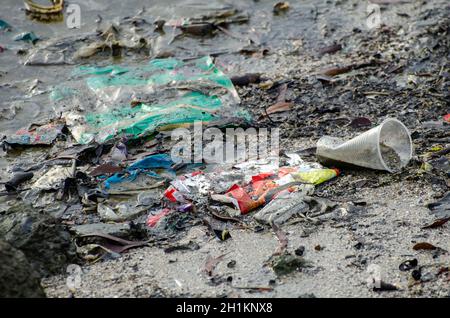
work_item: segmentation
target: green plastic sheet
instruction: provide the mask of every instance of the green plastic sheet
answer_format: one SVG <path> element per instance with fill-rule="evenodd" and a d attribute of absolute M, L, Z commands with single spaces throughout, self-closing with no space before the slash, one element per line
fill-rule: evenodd
<path fill-rule="evenodd" d="M 75 69 L 69 81 L 55 88 L 50 96 L 57 112 L 62 113 L 74 138 L 82 145 L 92 141 L 103 142 L 117 137 L 138 138 L 151 134 L 158 130 L 175 128 L 198 121 L 207 122 L 228 117 L 249 119 L 250 115 L 239 108 L 239 97 L 230 79 L 216 67 L 209 56 L 185 62 L 171 58 L 153 60 L 143 65 L 126 66 L 122 65 L 94 66 L 83 66 Z"/>

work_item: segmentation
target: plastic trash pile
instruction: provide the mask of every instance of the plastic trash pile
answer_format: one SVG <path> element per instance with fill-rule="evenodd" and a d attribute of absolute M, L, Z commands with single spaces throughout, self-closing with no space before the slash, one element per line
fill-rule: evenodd
<path fill-rule="evenodd" d="M 251 171 L 243 167 L 234 170 L 222 169 L 208 173 L 198 171 L 179 177 L 171 182 L 170 186 L 165 190 L 164 195 L 166 199 L 175 204 L 186 204 L 194 202 L 204 203 L 206 198 L 210 198 L 213 203 L 225 205 L 228 216 L 236 216 L 243 215 L 265 206 L 258 215 L 265 215 L 269 210 L 273 214 L 286 214 L 280 220 L 288 220 L 287 213 L 291 216 L 295 214 L 295 206 L 303 205 L 302 199 L 307 195 L 312 195 L 314 191 L 314 186 L 336 177 L 340 171 L 336 169 L 325 169 L 316 164 L 303 162 L 299 165 L 274 168 L 271 164 L 270 169 L 262 167 L 258 174 L 253 175 Z M 297 198 L 291 208 L 280 211 L 277 204 L 288 197 L 293 197 L 294 193 Z M 258 217 L 261 222 L 270 223 L 276 220 L 269 216 L 268 218 Z M 253 162 L 246 162 L 247 166 Z"/>

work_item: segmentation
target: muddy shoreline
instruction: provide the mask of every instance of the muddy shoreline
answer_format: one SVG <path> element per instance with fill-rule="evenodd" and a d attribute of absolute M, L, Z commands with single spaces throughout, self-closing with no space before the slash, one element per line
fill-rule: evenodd
<path fill-rule="evenodd" d="M 385 118 L 395 117 L 407 125 L 413 139 L 414 155 L 407 167 L 395 174 L 354 167 L 343 167 L 338 177 L 316 187 L 314 196 L 336 202 L 337 208 L 315 220 L 305 219 L 281 227 L 287 238 L 286 252 L 295 255 L 297 250 L 304 250 L 301 256 L 311 264 L 285 275 L 276 275 L 270 260 L 280 243 L 275 232 L 267 226 L 255 232 L 257 224 L 250 214 L 242 217 L 243 223 L 222 222 L 229 230 L 232 239 L 218 240 L 202 220 L 208 211 L 196 210 L 171 237 L 90 263 L 80 259 L 74 244 L 74 226 L 99 222 L 98 215 L 83 210 L 84 206 L 72 196 L 62 205 L 50 190 L 43 198 L 31 193 L 26 197 L 1 196 L 0 228 L 2 237 L 24 253 L 42 278 L 41 283 L 47 297 L 449 297 L 447 270 L 450 262 L 448 251 L 450 247 L 448 224 L 438 228 L 422 229 L 439 218 L 426 205 L 443 197 L 449 190 L 448 150 L 450 126 L 441 119 L 449 110 L 450 7 L 445 0 L 381 5 L 383 24 L 378 28 L 368 30 L 365 21 L 365 5 L 357 1 L 321 1 L 302 5 L 291 3 L 290 10 L 273 17 L 271 1 L 253 2 L 249 22 L 230 26 L 229 34 L 219 32 L 216 36 L 183 38 L 180 45 L 197 48 L 215 55 L 214 63 L 226 74 L 232 76 L 259 72 L 263 80 L 237 87 L 242 107 L 253 115 L 252 127 L 280 127 L 281 154 L 296 152 L 306 161 L 317 162 L 314 152 L 315 143 L 323 135 L 350 138 L 381 123 Z M 11 101 L 24 87 L 4 85 L 9 81 L 35 77 L 46 70 L 61 77 L 70 66 L 21 66 L 16 75 L 7 62 L 18 63 L 15 52 L 20 48 L 12 46 L 6 56 L 0 55 L 2 70 L 0 80 L 6 97 L 2 104 L 2 134 L 6 136 L 29 120 L 22 106 L 29 102 L 45 105 L 40 94 L 33 95 L 11 114 Z M 10 166 L 42 160 L 64 148 L 64 141 L 58 141 L 54 147 L 1 152 L 1 181 L 8 180 L 12 173 Z M 155 238 L 142 227 L 142 216 L 135 222 L 118 222 L 112 234 L 137 241 Z M 396 291 L 376 291 L 367 284 L 374 268 L 380 273 L 382 280 L 397 287 Z M 68 263 L 81 265 L 80 285 L 70 289 L 66 270 Z M 399 271 L 400 264 L 411 259 L 418 259 L 422 278 L 415 280 L 411 271 Z M 440 248 L 432 250 L 414 250 L 413 245 L 425 241 Z M 267 112 L 280 98 L 282 93 L 285 111 Z M 231 40 L 236 35 L 251 38 L 251 50 L 239 40 L 237 44 Z M 50 90 L 54 81 L 45 74 L 39 87 Z M 164 252 L 168 246 L 185 244 L 196 248 Z M 208 46 L 224 38 L 222 54 Z M 204 270 L 211 258 L 220 258 L 208 274 Z M 147 60 L 149 56 L 129 55 L 133 63 Z M 110 58 L 99 55 L 94 62 L 102 66 Z M 185 53 L 177 49 L 172 53 L 177 57 L 185 57 Z M 45 119 L 50 110 L 46 109 L 38 115 Z"/>

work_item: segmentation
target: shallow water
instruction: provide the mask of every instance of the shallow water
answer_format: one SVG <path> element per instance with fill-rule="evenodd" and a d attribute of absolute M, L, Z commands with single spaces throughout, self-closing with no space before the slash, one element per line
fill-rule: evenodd
<path fill-rule="evenodd" d="M 36 43 L 36 47 L 42 47 L 49 41 L 62 38 L 72 37 L 76 38 L 88 34 L 95 34 L 97 29 L 104 30 L 110 22 L 119 23 L 125 17 L 139 16 L 150 23 L 163 19 L 167 21 L 199 16 L 234 8 L 249 15 L 248 22 L 228 24 L 227 31 L 218 31 L 214 36 L 187 36 L 174 38 L 177 30 L 165 27 L 166 34 L 154 43 L 153 47 L 161 46 L 163 50 L 168 49 L 176 58 L 191 58 L 211 54 L 216 57 L 215 64 L 228 75 L 238 75 L 248 72 L 260 72 L 264 74 L 283 74 L 285 69 L 278 61 L 284 56 L 294 55 L 300 58 L 304 57 L 307 64 L 309 57 L 318 55 L 318 48 L 333 44 L 336 40 L 345 38 L 357 29 L 367 30 L 366 21 L 367 2 L 353 1 L 317 1 L 313 0 L 291 1 L 289 10 L 276 16 L 273 12 L 274 0 L 245 1 L 229 0 L 196 1 L 192 0 L 141 1 L 133 0 L 124 2 L 117 0 L 78 0 L 71 3 L 80 5 L 81 13 L 81 25 L 79 29 L 69 29 L 66 24 L 66 20 L 55 23 L 43 23 L 31 19 L 26 15 L 22 1 L 4 0 L 0 18 L 12 26 L 10 33 L 0 29 L 0 45 L 5 49 L 0 55 L 0 137 L 33 123 L 44 122 L 57 115 L 54 110 L 49 95 L 53 87 L 67 80 L 75 65 L 60 65 L 26 66 L 24 62 L 29 51 L 33 49 L 33 44 L 13 40 L 14 36 L 22 32 L 33 31 L 41 40 Z M 104 65 L 115 63 L 142 63 L 153 57 L 150 53 L 146 55 L 127 54 L 118 60 L 107 55 L 95 58 L 88 58 L 78 63 Z M 393 23 L 401 23 L 401 18 L 394 13 L 408 11 L 404 6 L 390 6 L 389 11 L 397 20 L 389 20 L 389 16 L 385 12 L 386 22 Z M 250 47 L 256 49 L 255 55 L 241 53 L 241 49 Z M 349 41 L 342 50 L 343 55 L 355 48 Z M 6 164 L 5 160 L 0 160 L 0 170 L 4 170 Z M 260 53 L 264 50 L 268 50 L 268 55 L 264 59 Z M 5 155 L 0 152 L 0 159 Z M 39 0 L 40 4 L 46 0 Z"/>
<path fill-rule="evenodd" d="M 210 54 L 217 55 L 216 65 L 230 75 L 248 72 L 269 72 L 277 69 L 277 65 L 273 61 L 267 62 L 263 59 L 241 54 L 240 50 L 245 47 L 255 47 L 261 51 L 266 48 L 269 52 L 284 50 L 289 54 L 297 54 L 299 49 L 305 52 L 313 52 L 314 48 L 328 44 L 323 28 L 324 22 L 320 14 L 334 9 L 335 4 L 329 4 L 325 1 L 312 1 L 292 2 L 291 7 L 287 12 L 274 16 L 273 9 L 274 1 L 267 0 L 242 2 L 235 0 L 227 1 L 215 0 L 211 1 L 177 0 L 157 1 L 81 0 L 70 2 L 81 7 L 81 24 L 79 29 L 71 29 L 67 27 L 67 11 L 62 22 L 45 23 L 32 19 L 26 15 L 22 1 L 4 0 L 0 18 L 13 27 L 9 32 L 0 29 L 0 45 L 5 49 L 0 55 L 0 137 L 34 123 L 45 122 L 56 115 L 49 95 L 53 87 L 67 80 L 73 69 L 74 65 L 56 65 L 28 66 L 24 65 L 27 55 L 33 48 L 32 44 L 21 41 L 14 41 L 14 36 L 23 32 L 33 31 L 40 39 L 35 45 L 40 48 L 48 41 L 69 37 L 77 37 L 87 34 L 94 34 L 97 29 L 103 30 L 111 22 L 118 23 L 125 17 L 132 17 L 138 14 L 150 23 L 162 19 L 167 21 L 199 16 L 234 8 L 249 15 L 249 21 L 242 23 L 233 23 L 228 26 L 228 32 L 218 32 L 212 36 L 184 36 L 174 40 L 170 36 L 171 28 L 168 35 L 161 36 L 162 42 L 177 58 L 191 58 Z M 88 64 L 101 64 L 142 62 L 152 56 L 135 56 L 129 54 L 118 61 L 112 57 L 84 59 L 81 63 Z M 341 12 L 326 21 L 327 26 L 344 34 L 353 28 L 338 28 L 346 23 L 350 25 L 353 17 Z M 0 178 L 11 158 L 5 158 L 5 154 L 0 152 Z M 37 3 L 45 4 L 45 0 L 41 0 Z"/>
<path fill-rule="evenodd" d="M 2 97 L 0 101 L 0 133 L 5 134 L 27 125 L 33 121 L 44 120 L 53 113 L 47 94 L 54 84 L 65 80 L 73 67 L 69 65 L 53 66 L 24 66 L 22 57 L 17 54 L 17 50 L 26 50 L 33 48 L 31 44 L 13 40 L 14 35 L 32 30 L 41 40 L 36 45 L 42 45 L 46 40 L 92 33 L 98 26 L 97 22 L 101 16 L 101 26 L 111 22 L 119 22 L 123 17 L 134 16 L 145 7 L 147 9 L 140 15 L 148 21 L 177 19 L 185 17 L 192 17 L 231 8 L 236 8 L 250 14 L 250 19 L 247 23 L 231 24 L 228 29 L 230 34 L 220 33 L 211 37 L 184 37 L 168 46 L 176 51 L 176 56 L 200 56 L 213 53 L 222 53 L 216 63 L 230 73 L 239 72 L 242 67 L 263 70 L 268 66 L 258 59 L 254 60 L 236 52 L 250 44 L 274 51 L 278 49 L 291 47 L 294 51 L 301 41 L 301 50 L 307 51 L 321 45 L 327 44 L 325 38 L 321 42 L 324 21 L 321 21 L 321 12 L 332 10 L 334 5 L 323 1 L 312 1 L 292 2 L 290 11 L 276 16 L 272 11 L 273 1 L 266 0 L 258 1 L 195 1 L 189 0 L 177 1 L 173 0 L 148 2 L 134 0 L 125 2 L 116 0 L 80 0 L 70 3 L 79 4 L 81 11 L 81 29 L 69 29 L 65 21 L 53 23 L 41 23 L 26 16 L 22 1 L 4 0 L 1 18 L 13 26 L 10 32 L 0 31 L 0 45 L 7 49 L 0 56 L 0 93 Z M 326 21 L 327 28 L 336 28 L 343 33 L 351 31 L 351 28 L 342 27 L 345 23 L 353 25 L 352 16 L 337 12 L 333 18 Z M 36 88 L 32 89 L 36 79 L 40 80 Z"/>

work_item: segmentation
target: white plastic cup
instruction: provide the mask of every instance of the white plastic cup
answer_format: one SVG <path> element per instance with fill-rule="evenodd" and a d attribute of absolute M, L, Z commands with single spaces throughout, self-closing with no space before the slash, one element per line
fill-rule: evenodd
<path fill-rule="evenodd" d="M 321 163 L 338 162 L 345 163 L 378 170 L 385 170 L 392 173 L 397 171 L 406 166 L 412 157 L 413 152 L 412 141 L 408 130 L 405 125 L 395 118 L 387 118 L 379 125 L 346 142 L 339 138 L 328 136 L 323 136 L 317 143 L 316 155 Z"/>

